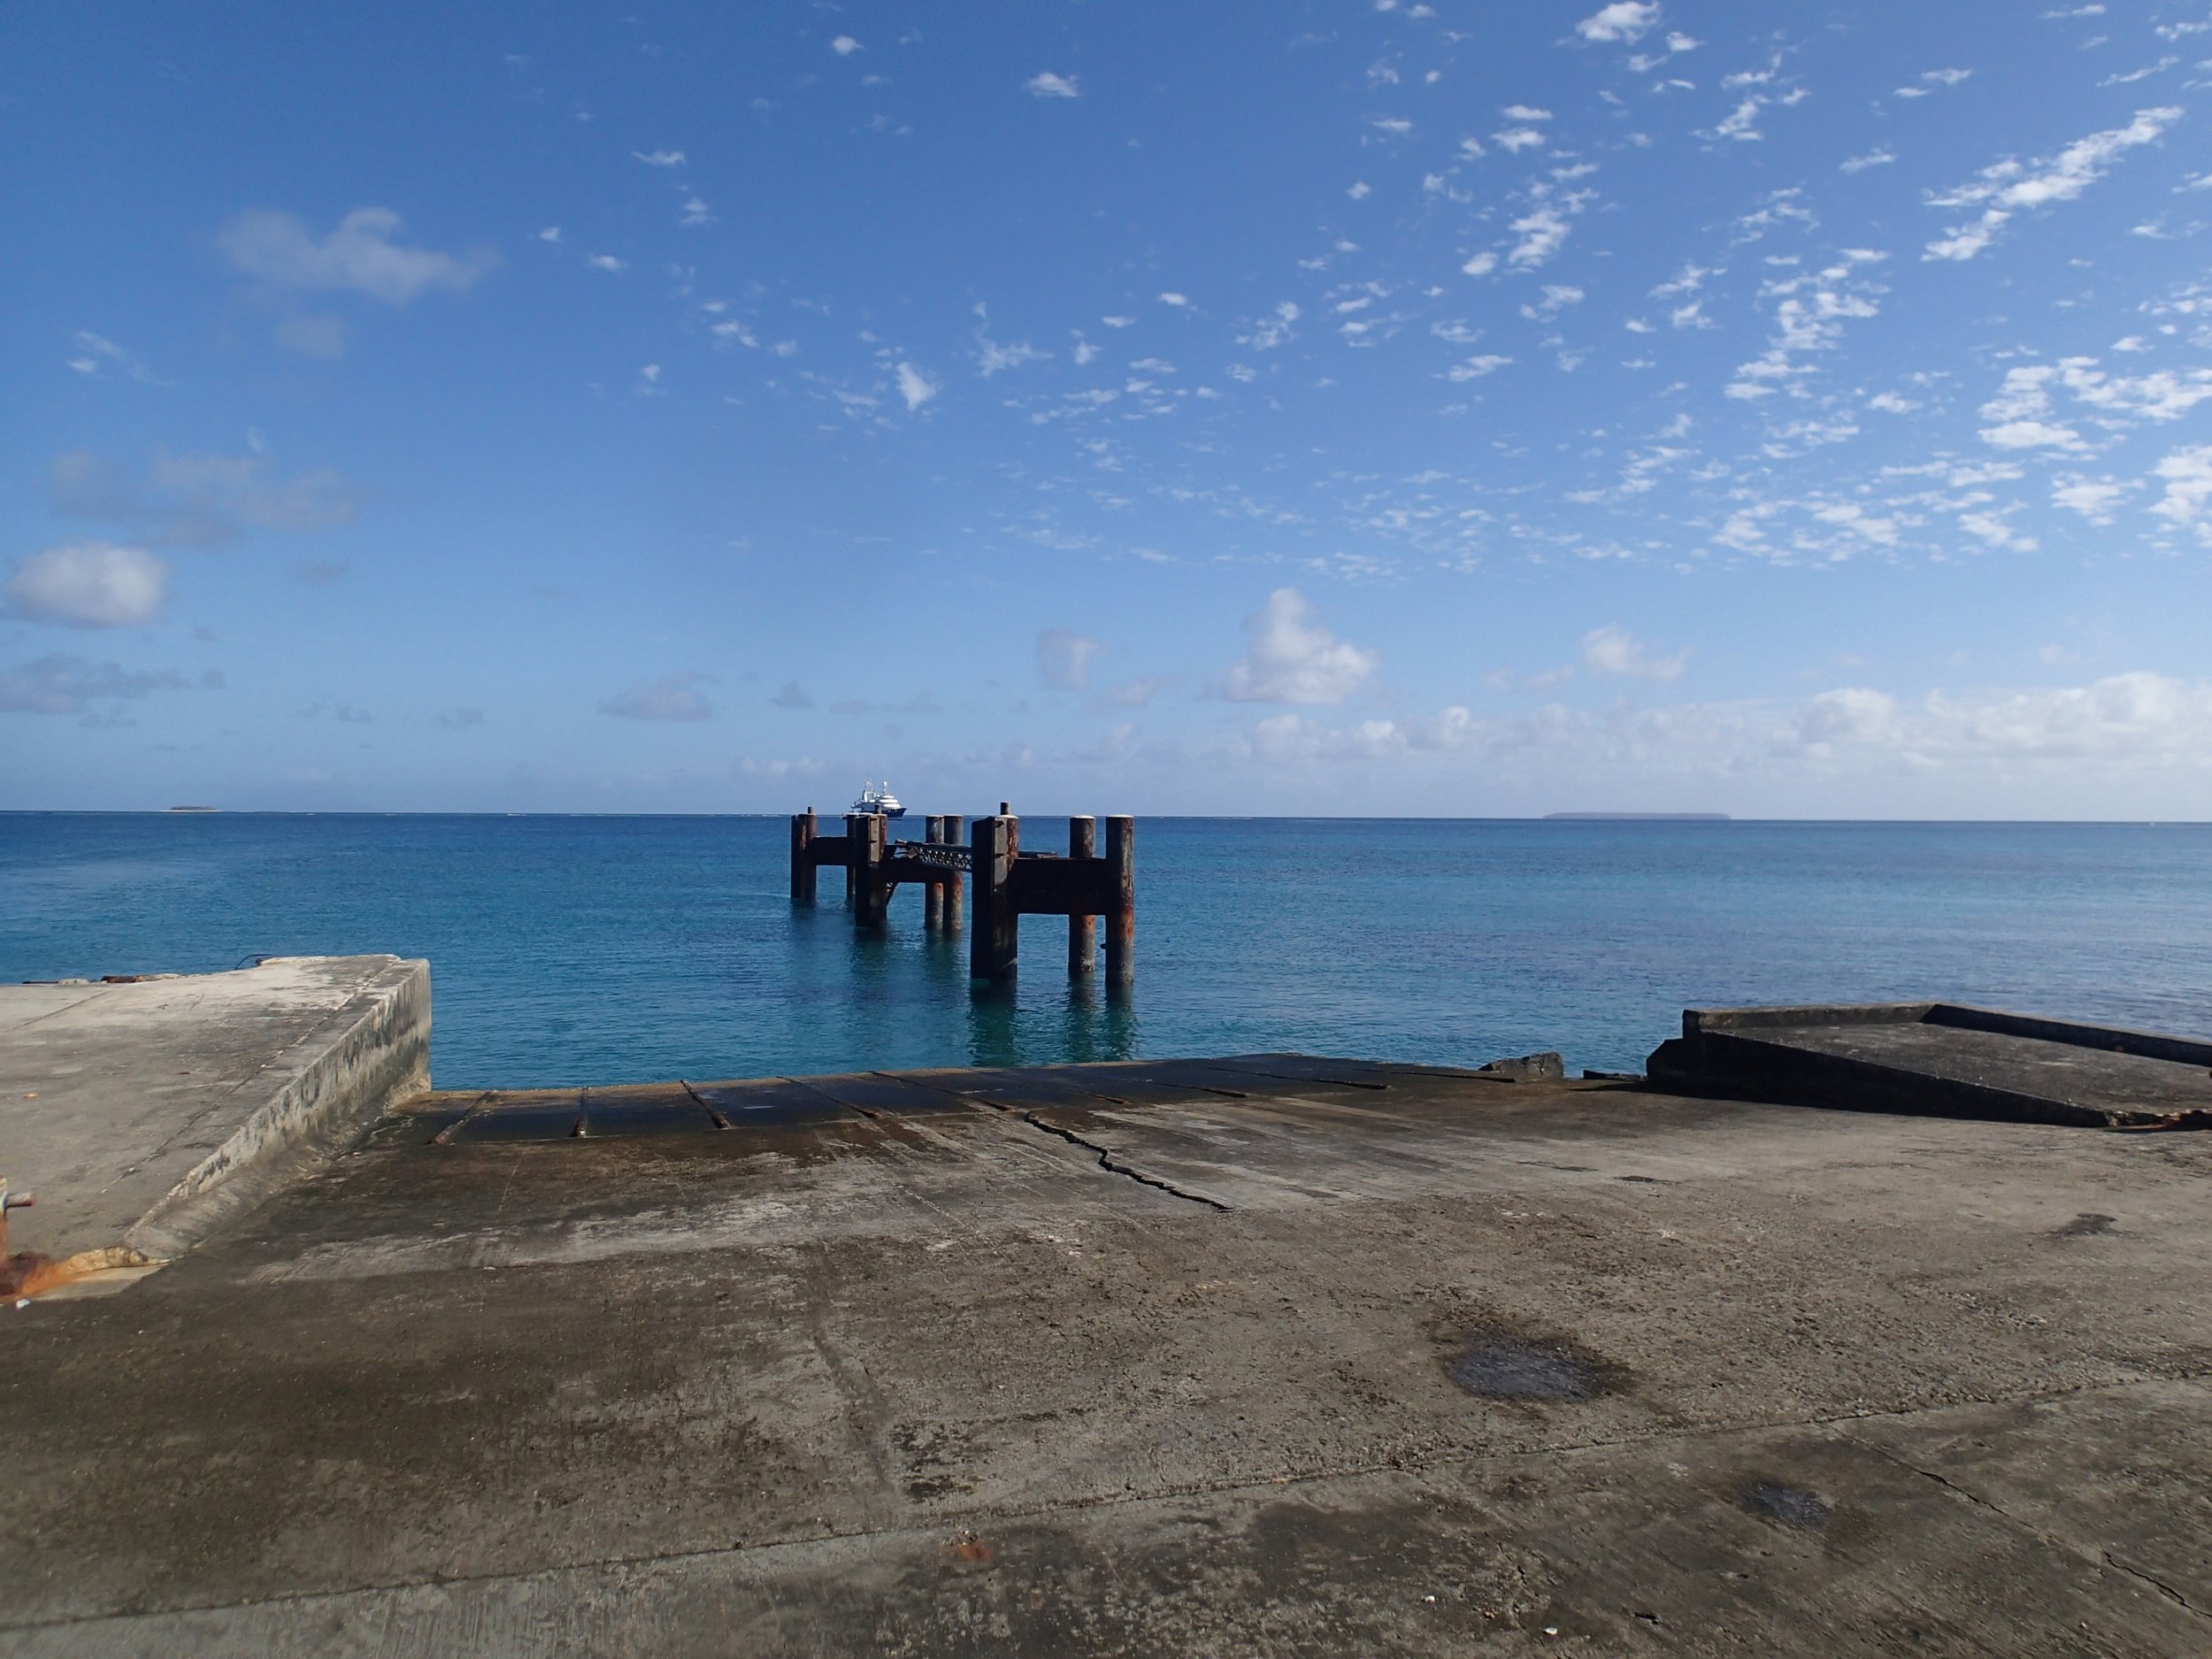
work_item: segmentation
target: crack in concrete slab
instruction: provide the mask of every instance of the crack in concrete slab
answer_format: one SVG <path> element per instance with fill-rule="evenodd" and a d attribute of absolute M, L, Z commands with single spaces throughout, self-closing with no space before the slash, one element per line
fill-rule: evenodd
<path fill-rule="evenodd" d="M 1187 1202 L 1202 1205 L 1222 1213 L 1230 1213 L 1231 1207 L 1213 1198 L 1183 1189 L 1167 1181 L 1144 1174 L 1127 1164 L 1116 1162 L 1109 1148 L 1089 1141 L 1064 1127 L 1042 1121 L 1034 1112 L 1022 1112 L 1022 1121 L 1071 1144 L 1097 1153 L 1101 1168 Z"/>
<path fill-rule="evenodd" d="M 1935 1471 L 1928 1469 L 1891 1449 L 1846 1432 L 1840 1437 L 1872 1452 L 1908 1471 L 1932 1482 L 1936 1486 L 2037 1539 L 2051 1548 L 2085 1559 L 2092 1558 L 2088 1550 L 2047 1529 L 2034 1525 Z M 2109 1549 L 2101 1549 L 2096 1555 L 2106 1565 L 2144 1582 L 2183 1609 L 2200 1617 L 2208 1617 L 2193 1607 L 2186 1598 L 2170 1586 L 2117 1558 Z"/>
<path fill-rule="evenodd" d="M 2131 1566 L 2108 1550 L 2103 1553 L 2103 1559 L 2109 1565 L 2151 1586 L 2185 1610 L 2196 1611 L 2186 1598 L 2170 1586 L 2151 1574 Z"/>

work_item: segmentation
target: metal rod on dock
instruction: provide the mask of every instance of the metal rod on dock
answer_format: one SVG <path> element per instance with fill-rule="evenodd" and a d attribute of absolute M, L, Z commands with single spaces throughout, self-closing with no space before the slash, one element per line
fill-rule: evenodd
<path fill-rule="evenodd" d="M 1097 946 L 1096 918 L 1087 912 L 1070 914 L 1068 927 L 1068 968 L 1071 977 L 1085 978 L 1094 971 Z M 1095 857 L 1096 820 L 1091 816 L 1071 817 L 1068 856 L 1071 861 Z"/>

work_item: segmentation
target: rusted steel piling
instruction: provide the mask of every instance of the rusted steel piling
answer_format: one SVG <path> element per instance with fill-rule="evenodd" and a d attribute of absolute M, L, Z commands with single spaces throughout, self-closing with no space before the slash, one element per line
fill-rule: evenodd
<path fill-rule="evenodd" d="M 931 815 L 921 842 L 891 840 L 888 819 L 879 814 L 849 814 L 842 836 L 822 836 L 812 810 L 792 818 L 790 890 L 795 902 L 814 900 L 817 869 L 830 864 L 842 867 L 856 926 L 881 927 L 897 885 L 914 882 L 925 887 L 925 931 L 950 934 L 961 932 L 967 879 L 975 878 L 970 969 L 974 979 L 1000 982 L 1014 976 L 1019 955 L 1019 918 L 1025 913 L 1067 918 L 1070 976 L 1085 979 L 1095 971 L 1101 918 L 1104 919 L 1106 972 L 1110 984 L 1125 985 L 1133 978 L 1134 926 L 1134 818 L 1108 818 L 1105 856 L 1097 855 L 1097 820 L 1088 816 L 1071 818 L 1067 855 L 1021 851 L 1019 818 L 1002 802 L 999 812 L 976 819 L 965 847 L 959 841 L 968 821 L 960 815 Z"/>
<path fill-rule="evenodd" d="M 1135 932 L 1135 891 L 1134 818 L 1118 815 L 1108 818 L 1106 864 L 1107 974 L 1110 984 L 1126 985 L 1133 977 Z"/>
<path fill-rule="evenodd" d="M 1096 954 L 1096 919 L 1089 913 L 1071 913 L 1069 918 L 1068 966 L 1071 977 L 1084 978 L 1094 972 Z M 1095 856 L 1095 818 L 1089 817 L 1074 817 L 1070 818 L 1069 855 L 1071 861 Z"/>

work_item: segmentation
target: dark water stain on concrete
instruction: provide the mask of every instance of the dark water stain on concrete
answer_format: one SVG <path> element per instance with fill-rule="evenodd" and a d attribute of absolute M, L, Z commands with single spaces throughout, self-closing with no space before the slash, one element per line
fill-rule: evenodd
<path fill-rule="evenodd" d="M 2094 1212 L 2083 1212 L 2059 1228 L 2054 1229 L 2054 1237 L 2077 1237 L 2093 1236 L 2111 1232 L 2116 1224 L 2116 1217 Z"/>
<path fill-rule="evenodd" d="M 1775 1481 L 1762 1480 L 1751 1482 L 1743 1491 L 1744 1501 L 1754 1511 L 1792 1529 L 1810 1532 L 1825 1531 L 1834 1514 L 1831 1506 L 1813 1492 Z"/>
<path fill-rule="evenodd" d="M 1531 1337 L 1500 1325 L 1484 1324 L 1464 1330 L 1455 1350 L 1447 1356 L 1444 1370 L 1452 1381 L 1471 1393 L 1485 1398 L 1512 1401 L 1582 1402 L 1611 1391 L 1617 1386 L 1618 1369 L 1567 1341 Z"/>

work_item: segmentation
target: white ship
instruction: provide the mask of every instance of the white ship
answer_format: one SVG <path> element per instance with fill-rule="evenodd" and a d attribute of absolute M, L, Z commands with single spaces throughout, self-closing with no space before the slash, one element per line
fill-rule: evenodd
<path fill-rule="evenodd" d="M 863 790 L 849 810 L 853 814 L 879 814 L 890 819 L 899 819 L 904 816 L 904 807 L 886 784 L 879 785 L 872 781 L 865 784 Z"/>

